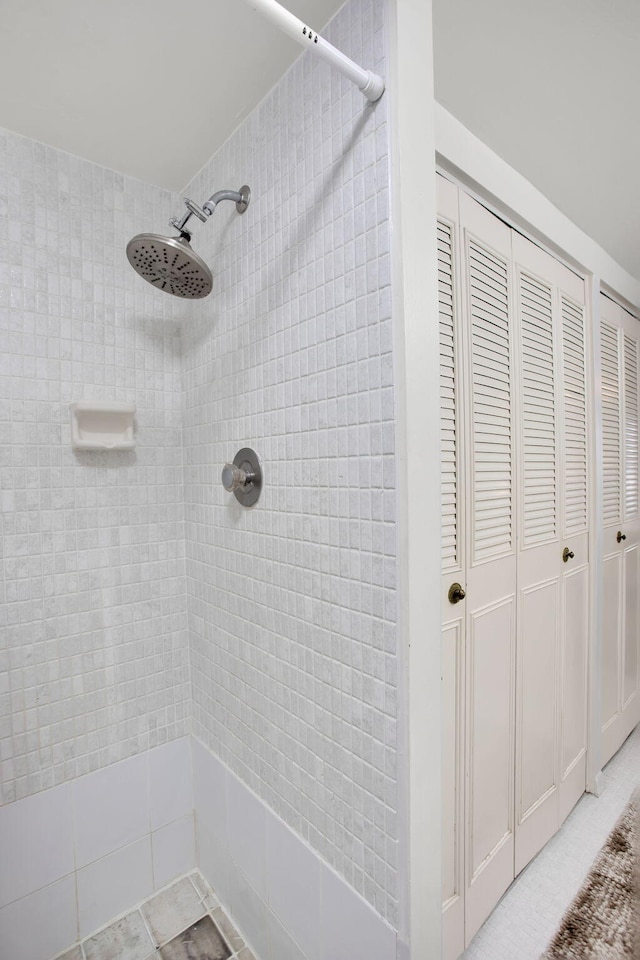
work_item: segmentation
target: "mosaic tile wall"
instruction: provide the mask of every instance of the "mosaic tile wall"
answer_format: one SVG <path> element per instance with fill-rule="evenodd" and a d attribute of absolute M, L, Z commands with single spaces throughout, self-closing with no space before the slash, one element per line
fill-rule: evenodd
<path fill-rule="evenodd" d="M 396 922 L 396 647 L 394 435 L 387 100 L 369 106 L 357 89 L 316 59 L 306 55 L 292 69 L 185 191 L 200 204 L 215 190 L 251 185 L 254 199 L 241 217 L 230 203 L 221 204 L 210 222 L 194 227 L 194 247 L 214 268 L 214 294 L 197 305 L 183 336 L 187 575 L 195 732 L 394 926 Z M 348 55 L 384 75 L 383 3 L 355 0 L 342 9 L 325 35 Z M 264 462 L 265 488 L 257 507 L 245 510 L 220 485 L 221 466 L 245 445 L 254 447 Z"/>
<path fill-rule="evenodd" d="M 3 559 L 0 577 L 0 802 L 10 802 L 186 733 L 189 695 L 184 582 L 184 533 L 181 438 L 179 302 L 156 293 L 136 277 L 125 260 L 125 245 L 132 233 L 163 229 L 177 202 L 171 194 L 16 135 L 0 131 L 0 538 Z M 133 400 L 137 405 L 137 449 L 131 452 L 75 453 L 71 450 L 68 403 L 74 399 Z"/>

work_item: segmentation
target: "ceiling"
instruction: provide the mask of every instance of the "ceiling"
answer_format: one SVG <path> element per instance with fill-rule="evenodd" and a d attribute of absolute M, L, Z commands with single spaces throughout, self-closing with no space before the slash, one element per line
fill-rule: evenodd
<path fill-rule="evenodd" d="M 435 66 L 436 99 L 478 137 L 531 182 L 634 277 L 640 278 L 640 0 L 434 0 Z"/>
<path fill-rule="evenodd" d="M 180 191 L 301 54 L 301 48 L 240 0 L 17 0 L 0 0 L 0 125 L 154 184 Z M 434 0 L 436 97 L 443 106 L 538 188 L 636 278 L 640 278 L 640 126 L 637 115 L 640 84 L 640 0 Z M 288 9 L 320 30 L 342 4 L 343 0 L 284 0 Z"/>
<path fill-rule="evenodd" d="M 29 0 L 0 0 L 0 36 L 3 40 L 0 61 L 0 126 L 174 191 L 183 188 L 302 53 L 302 48 L 240 0 Z M 321 30 L 345 0 L 285 0 L 289 10 L 316 29 Z"/>

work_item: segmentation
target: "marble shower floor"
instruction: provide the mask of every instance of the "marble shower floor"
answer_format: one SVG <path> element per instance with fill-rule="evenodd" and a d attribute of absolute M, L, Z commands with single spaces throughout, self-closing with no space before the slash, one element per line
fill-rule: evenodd
<path fill-rule="evenodd" d="M 640 726 L 638 726 L 603 771 L 605 788 L 599 798 L 585 793 L 559 831 L 514 882 L 461 956 L 459 960 L 538 960 L 555 932 L 565 911 L 578 891 L 600 849 L 640 781 Z"/>
<path fill-rule="evenodd" d="M 131 911 L 57 957 L 56 960 L 256 960 L 222 909 L 213 892 L 199 874 L 196 872 L 173 883 Z"/>

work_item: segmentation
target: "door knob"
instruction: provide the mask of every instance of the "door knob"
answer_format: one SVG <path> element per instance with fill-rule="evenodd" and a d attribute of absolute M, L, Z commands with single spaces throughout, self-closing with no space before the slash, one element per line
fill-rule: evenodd
<path fill-rule="evenodd" d="M 575 555 L 573 551 L 572 551 L 566 546 L 563 551 L 562 558 L 565 563 L 570 559 L 573 559 Z"/>
<path fill-rule="evenodd" d="M 617 534 L 616 539 L 619 544 L 622 541 L 626 540 L 626 535 L 625 535 L 620 531 L 618 531 Z"/>
<path fill-rule="evenodd" d="M 459 583 L 455 582 L 450 586 L 448 593 L 448 598 L 451 603 L 455 604 L 464 599 L 466 595 L 465 591 Z"/>

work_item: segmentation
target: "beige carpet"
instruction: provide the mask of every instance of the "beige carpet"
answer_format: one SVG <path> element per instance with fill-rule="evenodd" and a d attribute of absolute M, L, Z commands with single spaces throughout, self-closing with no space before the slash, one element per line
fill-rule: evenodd
<path fill-rule="evenodd" d="M 559 929 L 541 960 L 640 960 L 639 885 L 640 791 L 636 791 L 597 857 L 585 882 L 564 917 Z"/>

